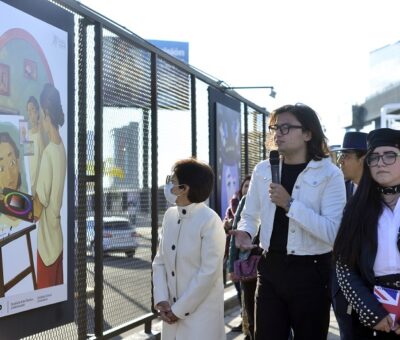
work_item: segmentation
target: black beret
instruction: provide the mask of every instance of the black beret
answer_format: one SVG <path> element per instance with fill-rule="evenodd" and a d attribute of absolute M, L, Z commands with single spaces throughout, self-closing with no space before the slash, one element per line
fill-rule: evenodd
<path fill-rule="evenodd" d="M 400 149 L 400 131 L 388 128 L 382 128 L 371 131 L 367 137 L 367 142 L 368 150 L 370 151 L 380 146 L 391 146 L 396 147 Z"/>

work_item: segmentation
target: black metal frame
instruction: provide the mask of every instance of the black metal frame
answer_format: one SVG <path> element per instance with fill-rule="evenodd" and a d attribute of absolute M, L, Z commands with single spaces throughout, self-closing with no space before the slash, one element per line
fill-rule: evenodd
<path fill-rule="evenodd" d="M 263 115 L 263 142 L 265 142 L 265 124 L 268 111 L 243 97 L 236 92 L 228 90 L 217 81 L 209 77 L 200 71 L 174 58 L 116 23 L 74 0 L 52 0 L 57 4 L 83 17 L 79 20 L 79 40 L 82 47 L 82 55 L 79 66 L 79 86 L 78 90 L 79 112 L 78 149 L 80 154 L 78 158 L 78 186 L 77 234 L 78 246 L 76 250 L 76 256 L 86 256 L 86 222 L 87 204 L 86 189 L 89 184 L 94 185 L 95 223 L 96 227 L 95 238 L 95 280 L 94 299 L 95 303 L 94 318 L 94 334 L 89 336 L 87 332 L 87 323 L 86 306 L 87 302 L 86 281 L 86 266 L 78 266 L 77 273 L 80 277 L 77 288 L 77 323 L 79 339 L 108 339 L 138 326 L 144 325 L 146 333 L 151 333 L 151 321 L 157 317 L 155 310 L 138 318 L 104 332 L 103 278 L 103 241 L 102 237 L 103 219 L 103 120 L 103 76 L 102 72 L 103 52 L 103 29 L 107 30 L 150 52 L 151 56 L 151 113 L 144 108 L 143 161 L 146 170 L 148 166 L 148 151 L 151 147 L 151 179 L 145 174 L 142 186 L 151 188 L 151 260 L 157 252 L 158 232 L 158 147 L 157 143 L 158 133 L 157 72 L 157 59 L 161 58 L 186 72 L 190 75 L 191 114 L 191 151 L 193 157 L 197 157 L 197 120 L 196 83 L 198 79 L 212 87 L 221 91 L 244 104 L 245 172 L 249 173 L 248 116 L 249 107 Z M 87 55 L 87 28 L 94 26 L 95 38 L 95 86 L 94 90 L 95 102 L 95 129 L 94 133 L 95 151 L 95 167 L 93 176 L 87 175 L 86 143 L 87 139 L 86 119 L 87 105 L 87 67 L 86 63 Z M 151 139 L 151 145 L 149 145 L 149 134 L 145 132 L 150 131 Z M 148 117 L 151 117 L 151 126 L 148 126 Z M 210 126 L 211 132 L 214 127 Z M 264 158 L 266 152 L 264 147 Z"/>

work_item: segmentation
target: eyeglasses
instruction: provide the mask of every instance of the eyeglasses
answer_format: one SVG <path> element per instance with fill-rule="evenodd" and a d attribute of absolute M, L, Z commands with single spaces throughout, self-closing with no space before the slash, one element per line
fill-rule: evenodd
<path fill-rule="evenodd" d="M 385 152 L 381 155 L 380 155 L 376 153 L 371 153 L 371 154 L 367 156 L 366 161 L 368 165 L 368 166 L 373 167 L 378 165 L 380 159 L 382 159 L 383 164 L 387 165 L 391 165 L 395 163 L 398 156 L 400 156 L 400 153 L 397 153 L 393 151 L 387 151 L 389 152 Z"/>
<path fill-rule="evenodd" d="M 342 152 L 338 154 L 337 161 L 339 162 L 345 160 L 351 159 L 353 157 L 351 157 L 353 153 L 349 152 Z"/>
<path fill-rule="evenodd" d="M 270 132 L 272 132 L 276 133 L 277 130 L 279 130 L 281 134 L 281 135 L 285 135 L 289 133 L 290 131 L 290 129 L 303 129 L 303 127 L 299 125 L 284 124 L 280 125 L 276 124 L 275 125 L 271 125 L 268 127 Z"/>

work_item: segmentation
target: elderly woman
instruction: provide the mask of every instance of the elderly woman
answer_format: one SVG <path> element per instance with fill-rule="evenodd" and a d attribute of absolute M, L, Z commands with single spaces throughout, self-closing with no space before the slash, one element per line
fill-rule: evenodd
<path fill-rule="evenodd" d="M 353 313 L 353 339 L 400 339 L 400 329 L 398 323 L 393 321 L 393 314 L 389 313 L 374 294 L 374 286 L 380 286 L 398 290 L 400 279 L 400 258 L 399 247 L 400 205 L 399 201 L 400 191 L 400 131 L 386 128 L 382 128 L 370 132 L 367 137 L 368 152 L 364 162 L 364 171 L 357 191 L 346 207 L 334 247 L 334 253 L 336 260 L 336 270 L 339 284 L 350 306 L 348 311 Z"/>
<path fill-rule="evenodd" d="M 213 171 L 209 166 L 194 159 L 185 159 L 176 162 L 172 168 L 172 174 L 167 177 L 164 193 L 168 202 L 177 205 L 168 209 L 165 214 L 162 225 L 162 232 L 158 251 L 153 263 L 154 304 L 163 321 L 162 332 L 162 339 L 190 340 L 220 340 L 225 338 L 223 297 L 224 291 L 222 273 L 225 237 L 220 217 L 204 203 L 212 191 L 214 179 Z"/>

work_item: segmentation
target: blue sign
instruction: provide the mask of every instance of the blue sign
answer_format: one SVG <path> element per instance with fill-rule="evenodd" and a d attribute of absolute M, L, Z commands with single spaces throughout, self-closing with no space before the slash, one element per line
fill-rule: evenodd
<path fill-rule="evenodd" d="M 182 62 L 189 63 L 189 43 L 187 42 L 170 41 L 156 40 L 148 40 L 149 42 L 172 56 L 182 61 Z"/>

